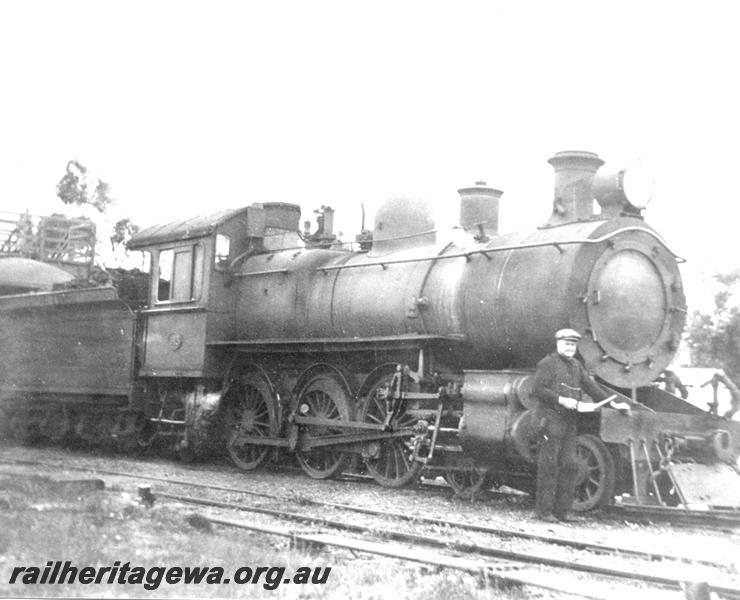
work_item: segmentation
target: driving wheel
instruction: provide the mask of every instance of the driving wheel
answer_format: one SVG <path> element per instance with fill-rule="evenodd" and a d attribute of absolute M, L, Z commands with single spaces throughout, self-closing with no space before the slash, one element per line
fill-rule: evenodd
<path fill-rule="evenodd" d="M 340 424 L 351 420 L 352 414 L 349 391 L 339 377 L 329 373 L 320 373 L 310 378 L 304 385 L 298 395 L 298 415 L 317 418 L 328 421 L 326 423 L 305 425 L 303 431 L 304 441 L 344 433 L 348 430 Z M 324 446 L 296 453 L 298 462 L 305 473 L 315 479 L 324 479 L 332 477 L 341 472 L 346 462 L 346 453 L 334 450 L 329 446 Z M 330 421 L 336 422 L 335 426 Z"/>
<path fill-rule="evenodd" d="M 407 485 L 417 480 L 422 469 L 422 463 L 413 460 L 413 449 L 412 437 L 407 437 L 382 440 L 378 446 L 378 451 L 365 459 L 365 463 L 368 473 L 382 486 L 395 488 Z M 388 374 L 381 377 L 372 385 L 363 405 L 362 422 L 378 425 L 385 424 L 388 410 L 387 398 L 391 392 L 391 383 L 393 379 L 393 374 Z M 400 429 L 413 427 L 417 422 L 417 418 L 404 412 L 406 407 L 402 405 L 390 423 L 392 431 L 396 431 Z"/>
<path fill-rule="evenodd" d="M 259 371 L 249 371 L 238 378 L 229 394 L 225 415 L 225 432 L 227 452 L 235 465 L 244 471 L 252 471 L 261 465 L 267 457 L 271 446 L 248 440 L 244 437 L 272 437 L 278 434 L 278 423 L 277 414 L 278 406 L 277 397 L 267 376 Z"/>

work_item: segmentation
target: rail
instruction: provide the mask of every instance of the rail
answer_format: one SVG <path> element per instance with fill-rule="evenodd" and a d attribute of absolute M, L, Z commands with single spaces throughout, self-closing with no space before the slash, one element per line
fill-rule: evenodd
<path fill-rule="evenodd" d="M 428 525 L 446 530 L 455 529 L 476 533 L 489 534 L 506 538 L 527 540 L 598 553 L 627 555 L 652 561 L 674 560 L 716 567 L 724 565 L 695 555 L 668 554 L 629 546 L 599 543 L 586 540 L 581 537 L 570 537 L 542 534 L 501 526 L 476 524 L 463 521 L 342 503 L 314 499 L 300 496 L 300 504 L 395 520 Z M 199 489 L 237 494 L 257 498 L 266 498 L 283 502 L 295 502 L 295 497 L 289 495 L 276 497 L 274 493 L 267 493 L 241 487 L 208 484 L 193 480 L 154 476 L 138 472 L 108 470 L 93 466 L 78 466 L 57 462 L 51 463 L 37 460 L 21 459 L 0 460 L 0 464 L 26 465 L 54 469 L 63 468 L 68 470 L 135 479 Z M 610 507 L 620 519 L 629 516 L 651 519 L 657 512 L 639 506 L 631 507 Z M 684 516 L 675 509 L 667 512 L 671 516 Z M 706 525 L 708 521 L 700 520 L 690 525 Z M 257 509 L 251 508 L 252 512 L 263 512 L 271 509 Z M 307 520 L 305 510 L 301 515 L 302 520 Z M 740 524 L 737 519 L 729 526 Z M 242 505 L 238 505 L 243 510 L 247 509 Z"/>
<path fill-rule="evenodd" d="M 675 589 L 681 587 L 681 581 L 675 577 L 658 574 L 652 569 L 646 570 L 633 567 L 626 569 L 598 564 L 586 559 L 558 558 L 547 552 L 529 550 L 525 552 L 503 549 L 498 546 L 485 545 L 469 542 L 458 541 L 385 528 L 381 528 L 318 516 L 311 516 L 302 511 L 298 513 L 284 510 L 279 510 L 161 492 L 153 496 L 185 503 L 237 511 L 251 512 L 273 516 L 283 520 L 314 524 L 363 535 L 372 534 L 382 539 L 405 543 L 413 546 L 450 550 L 479 557 L 492 558 L 508 562 L 499 565 L 532 564 L 605 577 L 648 583 Z M 338 545 L 356 550 L 389 556 L 396 555 L 386 554 L 388 545 L 364 541 L 376 547 L 372 550 L 356 545 L 358 539 L 310 533 L 304 541 L 329 545 Z M 734 598 L 740 597 L 740 588 L 723 578 L 708 581 L 710 589 Z M 206 517 L 211 523 L 242 528 L 242 522 Z M 258 526 L 254 529 L 266 533 L 282 535 L 280 528 Z M 542 587 L 543 579 L 529 580 L 527 584 Z M 474 557 L 466 558 L 465 567 L 472 562 L 483 567 Z M 541 541 L 550 542 L 549 536 L 540 536 Z M 253 528 L 251 523 L 245 528 Z M 676 558 L 662 555 L 666 558 Z"/>
<path fill-rule="evenodd" d="M 554 556 L 549 548 L 520 551 L 503 548 L 500 542 L 475 543 L 452 535 L 449 529 L 442 540 L 436 528 L 431 535 L 415 530 L 411 532 L 388 527 L 386 521 L 395 517 L 393 513 L 378 510 L 378 516 L 384 517 L 382 524 L 360 523 L 356 520 L 307 514 L 304 504 L 332 505 L 303 497 L 285 497 L 280 499 L 302 506 L 300 510 L 281 510 L 192 496 L 184 496 L 163 491 L 152 494 L 151 486 L 139 486 L 140 496 L 145 503 L 157 502 L 157 498 L 218 509 L 261 514 L 284 521 L 274 524 L 249 522 L 221 516 L 199 514 L 203 519 L 215 525 L 247 529 L 265 534 L 284 536 L 309 545 L 344 547 L 359 552 L 376 554 L 466 571 L 503 582 L 516 583 L 592 598 L 613 598 L 614 585 L 635 583 L 652 584 L 650 588 L 628 589 L 638 597 L 653 598 L 656 592 L 679 589 L 687 577 L 691 581 L 706 581 L 712 591 L 729 598 L 740 598 L 737 582 L 729 578 L 732 568 L 730 564 L 700 561 L 718 570 L 694 570 L 694 565 L 664 565 L 672 568 L 656 569 L 653 561 L 666 559 L 691 563 L 696 562 L 690 557 L 655 554 L 638 550 L 633 557 L 649 559 L 652 563 L 646 568 L 631 564 L 624 569 L 613 562 L 593 561 L 590 557 Z M 87 470 L 141 479 L 146 479 L 210 489 L 230 489 L 254 496 L 274 498 L 271 494 L 149 476 L 128 471 L 116 473 L 94 468 L 72 467 L 72 470 Z M 336 529 L 338 533 L 327 533 L 284 526 L 285 520 Z M 585 580 L 574 572 L 596 576 L 595 584 L 602 582 L 601 577 L 611 578 L 599 594 L 597 585 L 588 588 L 588 593 L 583 593 Z M 515 536 L 527 536 L 547 544 L 558 543 L 562 538 L 512 531 Z M 627 548 L 599 546 L 599 550 L 616 560 Z M 18 464 L 49 464 L 36 461 L 18 460 Z M 583 550 L 581 539 L 567 544 Z M 348 533 L 374 537 L 374 539 L 351 537 Z M 405 518 L 419 524 L 414 515 L 406 514 Z M 447 522 L 448 526 L 458 527 L 454 522 Z"/>

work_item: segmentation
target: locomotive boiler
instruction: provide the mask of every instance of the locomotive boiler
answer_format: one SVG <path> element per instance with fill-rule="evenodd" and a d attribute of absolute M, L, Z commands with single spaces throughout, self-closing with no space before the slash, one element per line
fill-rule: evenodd
<path fill-rule="evenodd" d="M 324 208 L 317 233 L 299 235 L 300 207 L 277 201 L 154 227 L 137 234 L 128 247 L 150 252 L 152 268 L 146 307 L 122 318 L 122 302 L 107 292 L 92 291 L 100 311 L 110 310 L 110 323 L 101 316 L 102 339 L 115 338 L 119 359 L 115 395 L 102 382 L 95 396 L 66 392 L 53 408 L 64 430 L 103 432 L 128 449 L 170 437 L 183 454 L 193 454 L 212 444 L 223 444 L 234 464 L 249 472 L 268 460 L 294 456 L 308 476 L 324 479 L 345 471 L 365 472 L 385 486 L 402 486 L 422 476 L 443 475 L 458 492 L 471 492 L 498 483 L 529 490 L 533 481 L 531 378 L 535 364 L 553 348 L 553 331 L 570 326 L 584 335 L 578 351 L 588 370 L 633 408 L 627 415 L 607 407 L 582 417 L 579 427 L 579 485 L 576 509 L 586 510 L 612 501 L 616 492 L 642 504 L 740 504 L 740 498 L 704 499 L 688 482 L 703 465 L 713 470 L 704 475 L 736 484 L 737 475 L 717 466 L 734 461 L 740 448 L 739 426 L 692 406 L 651 385 L 676 355 L 687 309 L 676 255 L 643 219 L 644 199 L 631 194 L 629 171 L 605 171 L 600 157 L 588 152 L 560 152 L 549 160 L 556 173 L 552 213 L 545 224 L 526 232 L 500 234 L 497 214 L 502 193 L 481 183 L 460 190 L 460 225 L 448 231 L 436 229 L 423 202 L 405 197 L 389 201 L 378 210 L 373 231 L 359 239 L 359 251 L 346 250 L 332 235 L 332 210 Z M 35 415 L 38 431 L 50 428 L 38 401 L 49 382 L 18 381 L 6 363 L 2 390 L 6 410 L 15 421 Z M 79 311 L 81 305 L 52 294 L 33 311 L 27 301 L 0 298 L 0 316 L 23 328 L 22 312 L 39 323 L 40 315 Z M 92 418 L 87 407 L 105 401 L 107 418 Z"/>
<path fill-rule="evenodd" d="M 436 356 L 451 367 L 477 369 L 530 368 L 552 348 L 553 331 L 563 325 L 575 327 L 586 334 L 579 348 L 587 367 L 605 382 L 625 388 L 640 387 L 654 380 L 671 361 L 680 341 L 686 310 L 682 284 L 674 255 L 658 234 L 637 215 L 606 202 L 597 218 L 584 209 L 592 207 L 593 193 L 583 184 L 602 162 L 590 153 L 562 153 L 551 160 L 556 167 L 557 207 L 570 195 L 568 208 L 558 208 L 546 225 L 529 232 L 499 235 L 495 226 L 499 191 L 480 185 L 462 190 L 463 226 L 473 230 L 473 237 L 461 229 L 457 238 L 436 233 L 423 203 L 403 199 L 383 205 L 377 216 L 372 246 L 367 253 L 348 253 L 328 250 L 286 251 L 257 255 L 241 262 L 236 275 L 239 279 L 236 328 L 238 339 L 346 339 L 371 337 L 426 336 L 456 340 L 453 352 L 437 349 Z"/>

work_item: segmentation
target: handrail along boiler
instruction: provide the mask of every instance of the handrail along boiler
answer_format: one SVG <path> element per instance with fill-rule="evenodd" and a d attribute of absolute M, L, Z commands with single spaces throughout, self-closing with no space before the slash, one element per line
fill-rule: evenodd
<path fill-rule="evenodd" d="M 332 234 L 332 210 L 322 206 L 320 231 L 303 239 L 298 232 L 300 207 L 286 202 L 263 202 L 239 209 L 150 228 L 138 234 L 128 246 L 152 253 L 152 273 L 147 307 L 131 315 L 130 356 L 120 368 L 130 368 L 129 390 L 99 394 L 116 414 L 110 433 L 127 448 L 169 435 L 187 455 L 221 439 L 234 463 L 246 471 L 258 468 L 268 458 L 292 453 L 310 477 L 327 478 L 346 470 L 363 470 L 385 486 L 402 486 L 425 474 L 442 474 L 456 490 L 471 492 L 497 483 L 531 490 L 534 466 L 530 424 L 534 402 L 530 395 L 533 367 L 553 346 L 553 331 L 569 326 L 584 334 L 578 350 L 587 368 L 606 386 L 632 403 L 629 415 L 608 408 L 580 417 L 578 510 L 586 510 L 612 501 L 615 493 L 627 493 L 639 504 L 675 504 L 696 501 L 689 481 L 706 466 L 714 478 L 729 476 L 717 465 L 732 461 L 740 448 L 739 426 L 710 415 L 650 385 L 674 358 L 687 313 L 677 257 L 641 215 L 644 204 L 630 195 L 628 171 L 603 171 L 603 161 L 593 153 L 568 151 L 549 159 L 556 172 L 553 211 L 547 223 L 528 232 L 498 233 L 498 208 L 502 193 L 481 183 L 460 190 L 460 226 L 447 233 L 436 231 L 424 203 L 406 197 L 389 201 L 378 210 L 372 236 L 364 235 L 358 252 L 342 249 Z M 69 389 L 60 409 L 67 420 L 81 402 Z M 94 298 L 100 306 L 114 298 Z"/>

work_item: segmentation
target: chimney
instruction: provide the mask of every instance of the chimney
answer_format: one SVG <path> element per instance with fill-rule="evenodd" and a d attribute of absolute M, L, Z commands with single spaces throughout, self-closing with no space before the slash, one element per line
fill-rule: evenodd
<path fill-rule="evenodd" d="M 554 225 L 570 222 L 590 219 L 593 215 L 593 205 L 594 195 L 592 187 L 595 172 L 605 163 L 595 153 L 580 151 L 565 151 L 557 153 L 547 161 L 553 166 L 555 173 L 553 211 L 547 225 Z"/>
<path fill-rule="evenodd" d="M 480 237 L 498 235 L 499 201 L 503 191 L 487 187 L 485 181 L 477 181 L 474 187 L 463 188 L 458 190 L 460 197 L 460 225 L 466 230 L 477 230 L 485 235 Z"/>

